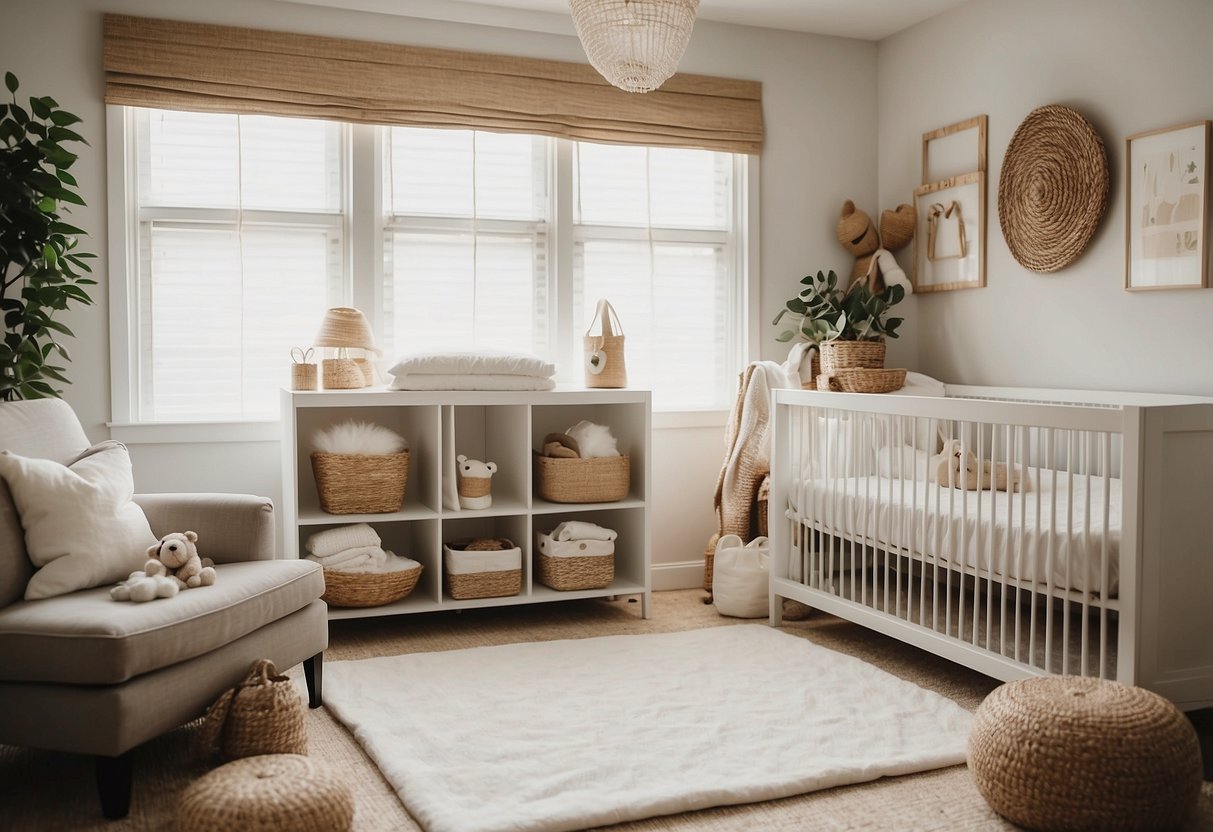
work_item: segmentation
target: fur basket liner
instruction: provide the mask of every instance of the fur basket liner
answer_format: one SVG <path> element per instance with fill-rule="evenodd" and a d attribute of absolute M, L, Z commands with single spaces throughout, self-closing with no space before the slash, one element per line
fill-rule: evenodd
<path fill-rule="evenodd" d="M 260 659 L 255 662 L 246 678 L 238 686 L 223 693 L 207 712 L 200 739 L 205 749 L 229 760 L 267 754 L 307 754 L 307 742 L 302 699 L 289 678 L 277 673 L 273 661 Z"/>

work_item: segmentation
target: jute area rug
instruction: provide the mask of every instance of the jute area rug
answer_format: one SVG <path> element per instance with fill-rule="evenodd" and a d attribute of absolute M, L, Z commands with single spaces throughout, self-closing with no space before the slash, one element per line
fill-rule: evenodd
<path fill-rule="evenodd" d="M 702 589 L 655 593 L 652 619 L 641 619 L 638 602 L 588 600 L 410 616 L 342 620 L 331 623 L 327 662 L 525 642 L 678 631 L 746 623 L 721 617 L 703 601 Z M 762 802 L 719 807 L 628 822 L 609 827 L 610 832 L 776 832 L 884 830 L 1015 830 L 985 806 L 965 765 L 945 768 Z M 173 811 L 182 790 L 215 766 L 197 751 L 198 723 L 168 733 L 140 747 L 135 763 L 135 784 L 130 817 L 119 822 L 101 819 L 89 757 L 0 745 L 0 828 L 19 830 L 82 830 L 86 832 L 149 832 L 173 829 Z M 816 612 L 805 621 L 785 623 L 781 631 L 856 657 L 945 696 L 971 712 L 999 682 L 890 638 L 830 616 Z M 344 726 L 325 707 L 306 714 L 310 754 L 339 768 L 355 796 L 355 832 L 418 832 L 419 828 L 381 773 Z M 1213 784 L 1205 783 L 1199 810 L 1184 831 L 1213 830 Z"/>
<path fill-rule="evenodd" d="M 413 815 L 429 832 L 562 832 L 721 805 L 759 801 L 963 763 L 972 715 L 954 702 L 853 658 L 759 624 L 660 634 L 628 635 L 495 646 L 333 663 L 326 668 L 326 705 L 363 745 Z"/>

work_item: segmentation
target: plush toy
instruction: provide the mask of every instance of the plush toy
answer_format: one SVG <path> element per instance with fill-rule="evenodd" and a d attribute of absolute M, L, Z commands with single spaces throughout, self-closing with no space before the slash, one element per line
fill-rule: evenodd
<path fill-rule="evenodd" d="M 178 580 L 162 575 L 149 575 L 144 571 L 134 571 L 128 578 L 112 588 L 110 594 L 112 599 L 118 601 L 146 602 L 160 598 L 171 598 L 179 592 L 180 584 Z"/>
<path fill-rule="evenodd" d="M 977 455 L 970 450 L 963 452 L 960 440 L 953 439 L 945 441 L 941 452 L 931 458 L 929 469 L 932 480 L 949 487 L 968 490 L 1030 491 L 1030 479 L 1023 475 L 1019 466 L 1009 466 L 1004 462 L 993 463 L 989 460 L 983 460 L 979 466 Z"/>
<path fill-rule="evenodd" d="M 564 433 L 551 433 L 544 436 L 543 455 L 547 457 L 558 458 L 581 458 L 581 453 L 576 440 Z"/>
<path fill-rule="evenodd" d="M 899 250 L 912 240 L 915 227 L 915 215 L 913 207 L 907 204 L 900 204 L 895 211 L 882 211 L 878 227 L 867 213 L 856 208 L 852 200 L 847 200 L 842 209 L 837 227 L 837 239 L 856 258 L 852 269 L 850 285 L 859 280 L 866 280 L 872 293 L 880 293 L 887 285 L 902 285 L 908 294 L 912 292 L 912 285 L 898 264 L 892 252 Z"/>
<path fill-rule="evenodd" d="M 491 507 L 491 477 L 497 470 L 496 463 L 470 459 L 460 453 L 457 457 L 457 489 L 461 508 L 472 510 Z"/>
<path fill-rule="evenodd" d="M 197 534 L 191 531 L 169 533 L 147 550 L 148 559 L 143 571 L 149 575 L 161 575 L 178 580 L 182 589 L 211 585 L 215 582 L 216 573 L 212 563 L 208 560 L 204 563 L 196 548 Z"/>

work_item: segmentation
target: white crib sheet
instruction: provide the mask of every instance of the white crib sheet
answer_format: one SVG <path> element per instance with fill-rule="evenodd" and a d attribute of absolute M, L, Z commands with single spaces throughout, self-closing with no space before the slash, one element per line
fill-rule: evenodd
<path fill-rule="evenodd" d="M 865 539 L 891 551 L 906 550 L 939 563 L 977 569 L 979 574 L 1012 579 L 1094 593 L 1103 585 L 1105 570 L 1109 597 L 1115 596 L 1118 586 L 1121 515 L 1121 480 L 1098 477 L 1032 469 L 1033 489 L 1025 493 L 962 491 L 927 482 L 875 476 L 802 481 L 791 488 L 788 516 L 799 522 L 804 519 L 799 506 L 811 505 L 815 528 L 853 538 Z M 1105 500 L 1109 504 L 1105 523 Z"/>

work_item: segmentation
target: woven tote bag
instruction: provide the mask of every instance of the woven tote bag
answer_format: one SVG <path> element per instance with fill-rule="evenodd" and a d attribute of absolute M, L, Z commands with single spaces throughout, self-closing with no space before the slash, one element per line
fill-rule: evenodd
<path fill-rule="evenodd" d="M 258 659 L 243 682 L 223 694 L 209 709 L 203 727 L 202 740 L 204 747 L 229 760 L 267 754 L 308 754 L 302 699 L 291 680 L 286 675 L 278 675 L 274 664 L 269 659 Z"/>
<path fill-rule="evenodd" d="M 623 388 L 627 386 L 627 379 L 624 352 L 624 334 L 617 314 L 607 299 L 598 299 L 596 311 L 584 338 L 585 386 L 589 388 Z M 591 334 L 598 319 L 601 318 L 601 334 Z"/>

